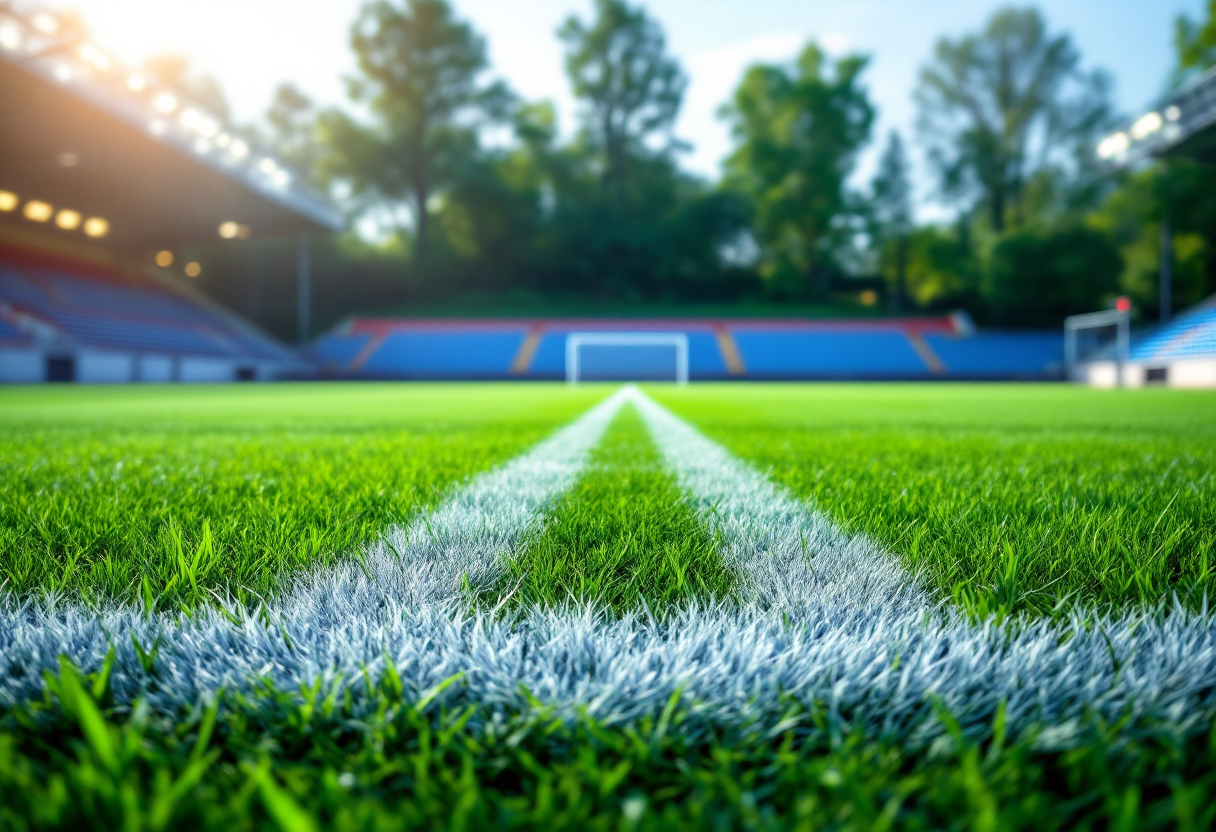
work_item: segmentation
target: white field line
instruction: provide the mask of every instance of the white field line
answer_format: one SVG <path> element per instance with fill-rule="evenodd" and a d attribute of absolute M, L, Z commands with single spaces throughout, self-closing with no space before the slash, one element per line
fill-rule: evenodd
<path fill-rule="evenodd" d="M 895 560 L 864 537 L 844 535 L 823 515 L 809 510 L 805 504 L 631 386 L 625 391 L 643 418 L 665 462 L 692 501 L 692 506 L 721 543 L 725 561 L 737 571 L 752 602 L 793 614 L 806 607 L 849 607 L 887 616 L 923 616 L 931 607 L 927 593 Z"/>
<path fill-rule="evenodd" d="M 628 393 L 619 391 L 528 452 L 476 478 L 433 511 L 406 528 L 393 529 L 366 549 L 361 560 L 297 578 L 259 614 L 235 607 L 199 610 L 189 619 L 167 613 L 148 617 L 130 607 L 113 607 L 97 613 L 73 604 L 33 601 L 21 604 L 10 596 L 0 597 L 0 706 L 37 694 L 42 670 L 54 670 L 62 653 L 86 669 L 98 668 L 111 644 L 120 651 L 113 684 L 127 696 L 143 691 L 148 681 L 128 660 L 135 657 L 133 637 L 147 648 L 156 642 L 165 661 L 158 670 L 157 691 L 180 704 L 219 687 L 245 684 L 252 677 L 267 675 L 291 684 L 334 668 L 357 670 L 356 662 L 380 657 L 388 645 L 383 636 L 384 619 L 424 605 L 451 603 L 461 598 L 463 584 L 486 587 L 498 575 L 502 560 L 515 550 L 540 520 L 545 509 L 573 485 Z"/>
<path fill-rule="evenodd" d="M 940 701 L 972 737 L 987 736 L 1002 702 L 1012 736 L 1036 729 L 1042 746 L 1059 748 L 1085 741 L 1080 728 L 1089 717 L 1165 720 L 1181 737 L 1210 729 L 1216 709 L 1216 619 L 1179 610 L 1098 619 L 1086 625 L 1039 621 L 1015 630 L 968 623 L 940 608 L 878 548 L 847 537 L 736 461 L 718 472 L 728 480 L 691 495 L 707 521 L 725 540 L 734 568 L 751 568 L 755 605 L 690 606 L 662 622 L 567 608 L 535 610 L 521 620 L 471 612 L 451 588 L 457 570 L 428 566 L 430 558 L 462 560 L 471 549 L 466 567 L 486 564 L 494 547 L 453 532 L 446 546 L 418 549 L 407 570 L 385 560 L 369 582 L 353 568 L 301 588 L 268 617 L 235 623 L 207 610 L 190 620 L 143 619 L 132 613 L 110 612 L 100 620 L 113 639 L 99 633 L 97 617 L 80 610 L 0 605 L 0 704 L 42 694 L 37 674 L 63 651 L 88 670 L 99 666 L 111 640 L 116 649 L 115 696 L 125 702 L 142 693 L 152 709 L 172 716 L 223 686 L 247 689 L 266 677 L 284 692 L 322 681 L 321 696 L 345 686 L 358 708 L 374 708 L 361 678 L 364 667 L 375 678 L 389 658 L 410 692 L 426 691 L 460 672 L 464 679 L 440 697 L 451 705 L 477 704 L 477 720 L 530 708 L 530 696 L 570 716 L 580 708 L 613 725 L 659 715 L 677 690 L 692 710 L 676 729 L 691 735 L 745 725 L 760 733 L 787 724 L 789 700 L 824 709 L 837 726 L 918 746 L 933 744 L 944 736 L 931 702 Z M 655 433 L 683 450 L 665 452 L 685 487 L 698 488 L 693 457 L 731 461 L 729 454 L 672 416 Z M 585 454 L 553 450 L 545 462 L 533 461 L 511 487 L 528 489 L 545 470 L 561 469 L 551 481 L 554 495 L 572 481 Z M 160 653 L 152 677 L 142 671 L 129 636 L 149 645 L 160 634 Z M 603 407 L 576 445 L 589 448 L 606 423 L 621 397 Z M 494 500 L 512 501 L 515 493 L 495 487 L 473 502 L 478 516 L 497 512 Z M 739 505 L 763 523 L 730 518 L 732 493 L 754 498 Z M 786 524 L 802 529 L 797 550 L 791 552 Z M 654 425 L 656 407 L 630 392 Z M 482 518 L 471 525 L 499 530 L 517 523 L 491 524 Z M 502 542 L 519 540 L 518 534 L 502 532 Z M 779 570 L 763 562 L 774 551 Z"/>

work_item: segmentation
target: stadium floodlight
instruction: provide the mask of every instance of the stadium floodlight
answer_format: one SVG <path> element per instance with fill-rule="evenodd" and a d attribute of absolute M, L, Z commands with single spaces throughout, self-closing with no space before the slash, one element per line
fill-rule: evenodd
<path fill-rule="evenodd" d="M 60 27 L 56 18 L 52 15 L 46 12 L 42 12 L 35 16 L 32 21 L 34 28 L 46 35 L 54 35 L 58 33 Z"/>
<path fill-rule="evenodd" d="M 74 230 L 80 226 L 82 218 L 79 212 L 68 209 L 61 209 L 55 217 L 55 223 L 60 229 L 67 230 Z"/>
<path fill-rule="evenodd" d="M 682 385 L 689 381 L 688 336 L 684 333 L 642 332 L 572 332 L 566 337 L 566 378 L 568 383 L 577 384 L 583 380 L 585 365 L 583 351 L 586 347 L 632 349 L 650 347 L 670 348 L 673 352 L 675 382 Z"/>
<path fill-rule="evenodd" d="M 0 47 L 8 51 L 16 51 L 22 46 L 22 38 L 20 30 L 14 24 L 5 24 L 0 27 Z"/>
<path fill-rule="evenodd" d="M 14 193 L 6 191 L 0 191 L 0 212 L 11 212 L 15 210 L 19 203 L 19 197 Z"/>
<path fill-rule="evenodd" d="M 93 217 L 85 221 L 83 228 L 84 233 L 91 238 L 103 238 L 108 235 L 109 228 L 109 224 L 107 220 L 101 218 Z"/>
<path fill-rule="evenodd" d="M 1162 127 L 1163 121 L 1161 115 L 1155 111 L 1152 111 L 1143 115 L 1135 121 L 1130 130 L 1131 137 L 1136 140 L 1142 140 L 1158 130 Z"/>
<path fill-rule="evenodd" d="M 1098 146 L 1097 152 L 1099 157 L 1103 159 L 1109 159 L 1124 153 L 1130 148 L 1130 141 L 1126 133 L 1119 132 L 1103 139 Z"/>
<path fill-rule="evenodd" d="M 220 225 L 218 230 L 220 238 L 227 239 L 247 239 L 250 235 L 250 230 L 248 226 L 232 221 L 226 221 Z"/>
<path fill-rule="evenodd" d="M 1113 357 L 1115 365 L 1115 384 L 1121 388 L 1124 384 L 1124 369 L 1129 359 L 1130 349 L 1130 303 L 1127 298 L 1119 298 L 1115 309 L 1104 311 L 1070 316 L 1065 319 L 1065 361 L 1067 377 L 1073 380 L 1078 365 L 1092 360 L 1096 357 L 1104 357 L 1105 352 L 1099 352 L 1094 355 L 1082 355 L 1079 342 L 1081 333 L 1088 330 L 1115 328 L 1115 339 Z"/>
<path fill-rule="evenodd" d="M 105 72 L 109 70 L 113 65 L 112 59 L 106 54 L 96 47 L 91 44 L 85 43 L 80 46 L 77 51 L 77 55 L 84 61 L 100 71 Z"/>
<path fill-rule="evenodd" d="M 37 200 L 32 200 L 26 204 L 24 211 L 24 216 L 28 219 L 35 222 L 46 222 L 51 219 L 54 212 L 53 206 L 45 202 Z"/>

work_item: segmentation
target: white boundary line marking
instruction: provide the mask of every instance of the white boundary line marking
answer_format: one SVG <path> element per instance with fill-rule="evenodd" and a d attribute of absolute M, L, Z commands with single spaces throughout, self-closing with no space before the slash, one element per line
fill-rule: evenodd
<path fill-rule="evenodd" d="M 1072 622 L 1034 621 L 1017 629 L 971 624 L 949 611 L 922 605 L 927 596 L 889 563 L 863 559 L 882 552 L 870 545 L 848 551 L 846 538 L 788 497 L 685 424 L 704 444 L 689 440 L 667 452 L 678 470 L 703 470 L 682 454 L 724 454 L 728 480 L 697 496 L 704 519 L 726 537 L 734 564 L 752 569 L 759 606 L 692 605 L 660 623 L 630 615 L 615 621 L 593 610 L 535 609 L 519 621 L 470 611 L 451 587 L 458 568 L 431 564 L 432 556 L 489 578 L 500 548 L 482 542 L 477 527 L 499 542 L 518 541 L 531 513 L 499 510 L 516 495 L 490 488 L 462 503 L 476 522 L 466 539 L 457 510 L 433 549 L 420 548 L 404 570 L 394 560 L 371 582 L 353 567 L 300 587 L 285 606 L 271 610 L 269 626 L 253 615 L 236 624 L 207 609 L 190 619 L 146 621 L 128 610 L 97 616 L 75 607 L 59 609 L 0 601 L 0 705 L 42 694 L 39 672 L 64 652 L 87 671 L 99 667 L 112 641 L 117 653 L 113 692 L 120 703 L 142 695 L 152 709 L 172 716 L 225 686 L 247 689 L 267 677 L 283 692 L 322 682 L 322 697 L 335 685 L 346 686 L 358 708 L 374 708 L 361 681 L 364 670 L 376 678 L 388 656 L 411 694 L 426 690 L 461 672 L 465 680 L 442 694 L 446 702 L 478 704 L 478 715 L 529 709 L 528 694 L 572 717 L 580 708 L 612 725 L 660 715 L 673 693 L 681 691 L 690 710 L 679 730 L 692 735 L 748 721 L 761 733 L 785 721 L 790 699 L 823 709 L 836 724 L 921 748 L 944 738 L 929 700 L 941 701 L 971 737 L 987 736 L 998 707 L 1005 706 L 1011 738 L 1032 729 L 1045 749 L 1084 743 L 1083 722 L 1089 717 L 1161 719 L 1182 737 L 1209 731 L 1216 712 L 1216 615 L 1172 610 Z M 536 510 L 571 483 L 617 407 L 638 393 L 617 395 L 535 450 L 485 478 L 528 489 L 537 476 L 549 484 L 523 499 Z M 787 524 L 817 532 L 808 571 L 790 553 Z M 159 633 L 162 640 L 154 677 L 144 675 L 129 637 L 150 645 Z M 756 521 L 731 520 L 724 491 L 738 490 Z M 888 589 L 891 596 L 859 597 L 864 587 Z M 684 424 L 671 415 L 666 430 Z"/>
<path fill-rule="evenodd" d="M 809 605 L 844 605 L 892 614 L 924 616 L 931 602 L 918 583 L 892 557 L 861 536 L 844 535 L 825 517 L 808 509 L 806 505 L 631 386 L 627 391 L 630 403 L 638 409 L 667 465 L 692 500 L 694 509 L 725 546 L 724 557 L 750 585 L 755 602 L 793 612 Z"/>
<path fill-rule="evenodd" d="M 66 654 L 87 670 L 98 667 L 112 643 L 122 659 L 134 657 L 132 636 L 148 647 L 160 638 L 161 654 L 172 656 L 160 685 L 170 704 L 185 704 L 221 686 L 242 686 L 251 678 L 288 668 L 315 676 L 336 665 L 350 669 L 357 654 L 374 661 L 388 645 L 379 635 L 384 618 L 400 617 L 408 610 L 429 605 L 452 605 L 461 598 L 462 585 L 486 586 L 499 574 L 502 558 L 510 554 L 541 519 L 544 510 L 573 485 L 628 395 L 622 389 L 526 453 L 475 478 L 436 509 L 405 528 L 392 529 L 365 550 L 361 563 L 347 562 L 333 568 L 294 579 L 265 611 L 277 626 L 269 628 L 252 612 L 230 605 L 225 610 L 200 609 L 187 619 L 172 613 L 148 617 L 129 607 L 113 606 L 99 613 L 76 605 L 31 601 L 19 603 L 10 596 L 0 596 L 0 706 L 38 693 L 43 670 L 56 671 L 58 655 Z M 117 663 L 113 679 L 116 690 L 131 697 L 150 681 L 127 662 Z"/>

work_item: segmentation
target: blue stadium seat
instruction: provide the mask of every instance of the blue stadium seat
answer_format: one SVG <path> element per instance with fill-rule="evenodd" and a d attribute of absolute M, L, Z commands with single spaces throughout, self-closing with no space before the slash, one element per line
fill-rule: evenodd
<path fill-rule="evenodd" d="M 402 331 L 389 336 L 369 358 L 362 368 L 363 372 L 373 375 L 407 378 L 481 378 L 508 377 L 513 359 L 525 336 L 524 330 L 513 332 L 481 332 L 477 331 L 453 332 Z"/>
<path fill-rule="evenodd" d="M 343 368 L 347 367 L 367 344 L 370 339 L 368 335 L 343 336 L 339 335 L 326 335 L 317 341 L 312 348 L 312 355 L 325 364 L 336 364 Z"/>
<path fill-rule="evenodd" d="M 1063 335 L 1058 332 L 983 332 L 960 338 L 947 335 L 931 334 L 925 336 L 925 341 L 945 366 L 948 375 L 981 378 L 1041 377 L 1059 372 L 1063 362 Z"/>
<path fill-rule="evenodd" d="M 289 354 L 283 347 L 240 326 L 212 310 L 150 284 L 145 286 L 108 282 L 46 270 L 0 266 L 0 297 L 58 328 L 72 339 L 83 344 L 130 350 L 282 359 Z"/>
<path fill-rule="evenodd" d="M 818 331 L 750 330 L 740 328 L 733 332 L 748 377 L 759 378 L 833 377 L 846 378 L 903 378 L 928 376 L 931 372 L 902 332 L 862 331 Z"/>
<path fill-rule="evenodd" d="M 1196 357 L 1216 356 L 1216 303 L 1210 302 L 1183 314 L 1138 343 L 1134 343 L 1129 356 L 1134 360 L 1146 361 Z"/>

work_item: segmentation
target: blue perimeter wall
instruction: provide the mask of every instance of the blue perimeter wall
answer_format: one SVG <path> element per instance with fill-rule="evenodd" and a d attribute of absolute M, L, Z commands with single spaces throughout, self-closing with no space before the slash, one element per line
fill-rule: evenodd
<path fill-rule="evenodd" d="M 1052 379 L 1063 377 L 1063 338 L 1060 332 L 1003 332 L 951 333 L 944 327 L 922 329 L 880 323 L 872 328 L 808 321 L 803 327 L 794 322 L 736 321 L 725 327 L 696 324 L 683 327 L 639 322 L 640 330 L 686 333 L 689 344 L 689 370 L 691 379 L 777 380 L 782 379 Z M 552 322 L 436 322 L 357 319 L 316 340 L 312 353 L 326 375 L 369 378 L 440 379 L 560 379 L 565 377 L 565 342 L 571 332 L 631 331 L 627 322 Z M 585 378 L 671 378 L 674 374 L 674 349 L 658 347 L 602 348 L 584 347 L 582 363 Z"/>

